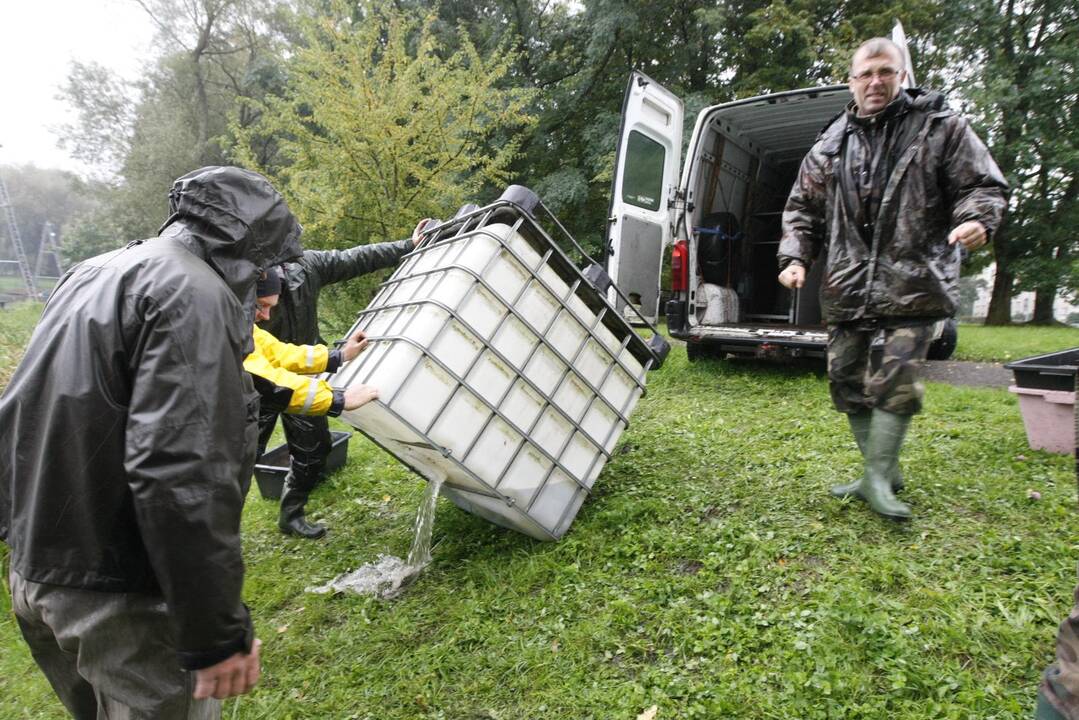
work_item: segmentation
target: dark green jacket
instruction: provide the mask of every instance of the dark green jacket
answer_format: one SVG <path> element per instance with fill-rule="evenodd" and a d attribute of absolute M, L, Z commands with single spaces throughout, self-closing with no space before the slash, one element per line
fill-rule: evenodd
<path fill-rule="evenodd" d="M 370 272 L 395 266 L 402 257 L 413 249 L 412 239 L 357 246 L 346 250 L 305 250 L 298 260 L 284 265 L 286 275 L 278 303 L 269 320 L 259 325 L 281 341 L 297 344 L 314 344 L 325 343 L 319 330 L 317 304 L 320 291 L 324 286 L 354 278 Z"/>
<path fill-rule="evenodd" d="M 847 112 L 828 126 L 806 156 L 785 208 L 778 258 L 781 270 L 794 261 L 807 267 L 821 255 L 825 264 L 821 284 L 821 307 L 827 323 L 874 318 L 901 317 L 941 318 L 953 315 L 958 307 L 959 247 L 947 244 L 949 231 L 965 221 L 980 221 L 991 238 L 1000 224 L 1007 200 L 1008 185 L 986 148 L 965 119 L 948 108 L 941 94 L 913 89 L 896 100 L 903 106 L 885 120 L 897 126 L 888 129 L 896 141 L 889 146 L 888 172 L 880 174 L 879 209 L 873 219 L 865 216 L 862 200 L 850 179 L 851 168 L 866 167 L 871 146 L 862 135 L 866 130 Z"/>

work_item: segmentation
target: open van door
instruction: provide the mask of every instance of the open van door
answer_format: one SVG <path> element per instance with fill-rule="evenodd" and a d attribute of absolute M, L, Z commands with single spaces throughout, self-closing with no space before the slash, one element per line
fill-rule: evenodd
<path fill-rule="evenodd" d="M 625 92 L 606 234 L 608 275 L 646 320 L 654 323 L 658 314 L 660 279 L 664 247 L 670 243 L 674 215 L 668 211 L 679 176 L 683 118 L 683 103 L 679 98 L 641 72 L 633 72 Z M 621 313 L 625 311 L 625 301 L 612 290 L 609 299 Z"/>

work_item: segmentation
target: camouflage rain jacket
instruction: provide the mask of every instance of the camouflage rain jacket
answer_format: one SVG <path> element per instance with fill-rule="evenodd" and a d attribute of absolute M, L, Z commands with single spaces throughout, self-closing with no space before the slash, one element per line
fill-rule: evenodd
<path fill-rule="evenodd" d="M 822 312 L 827 323 L 886 317 L 939 318 L 954 315 L 958 304 L 959 248 L 946 242 L 951 229 L 971 219 L 982 223 L 991 238 L 999 226 L 1006 203 L 1008 185 L 988 151 L 964 118 L 950 110 L 941 94 L 913 89 L 903 91 L 884 111 L 871 118 L 857 118 L 852 108 L 836 119 L 824 130 L 805 158 L 784 210 L 782 237 L 778 253 L 780 270 L 795 261 L 808 267 L 823 251 L 824 265 L 821 286 Z"/>

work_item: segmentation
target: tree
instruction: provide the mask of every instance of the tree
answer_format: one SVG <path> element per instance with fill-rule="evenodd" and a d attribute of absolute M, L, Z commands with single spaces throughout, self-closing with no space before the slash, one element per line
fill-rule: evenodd
<path fill-rule="evenodd" d="M 965 318 L 973 317 L 974 312 L 974 305 L 981 291 L 987 287 L 986 281 L 978 275 L 967 275 L 959 279 L 959 308 L 956 315 Z"/>
<path fill-rule="evenodd" d="M 512 37 L 522 53 L 509 79 L 536 90 L 532 110 L 539 120 L 513 167 L 521 181 L 532 186 L 585 246 L 597 253 L 603 238 L 622 97 L 628 75 L 637 68 L 685 99 L 685 142 L 698 112 L 709 104 L 762 93 L 844 80 L 851 49 L 866 37 L 888 33 L 896 16 L 904 18 L 924 67 L 935 73 L 942 61 L 933 43 L 939 34 L 938 0 L 895 0 L 885 3 L 847 2 L 836 5 L 803 0 L 693 0 L 659 3 L 630 0 L 587 0 L 578 4 L 546 2 L 542 0 L 488 0 L 478 3 L 445 2 L 439 6 L 439 28 L 464 27 L 475 45 L 486 51 L 490 43 Z"/>
<path fill-rule="evenodd" d="M 119 173 L 130 150 L 134 126 L 137 90 L 134 86 L 99 64 L 73 61 L 65 84 L 61 89 L 61 95 L 74 110 L 77 118 L 75 123 L 61 125 L 60 130 L 59 145 L 70 152 L 72 156 L 87 165 L 95 176 L 102 179 L 112 179 Z"/>
<path fill-rule="evenodd" d="M 950 6 L 950 12 L 964 18 L 967 27 L 978 26 L 981 32 L 957 34 L 951 51 L 962 70 L 956 76 L 988 136 L 990 148 L 1013 188 L 1010 209 L 1004 224 L 993 239 L 993 256 L 997 268 L 986 324 L 1009 324 L 1011 296 L 1019 289 L 1036 291 L 1034 322 L 1051 322 L 1053 301 L 1059 288 L 1074 294 L 1079 241 L 1073 229 L 1079 214 L 1077 187 L 1079 180 L 1079 135 L 1075 110 L 1077 98 L 1077 57 L 1079 53 L 1079 7 L 1065 0 L 1052 0 L 976 2 L 972 0 Z"/>
<path fill-rule="evenodd" d="M 66 226 L 76 218 L 94 207 L 97 202 L 93 192 L 97 183 L 84 181 L 69 172 L 53 169 L 43 169 L 30 164 L 26 165 L 0 167 L 7 188 L 19 231 L 32 270 L 33 272 L 45 222 L 60 230 L 61 242 L 64 238 Z M 8 247 L 5 228 L 0 230 L 0 246 Z"/>
<path fill-rule="evenodd" d="M 422 19 L 382 2 L 362 2 L 354 15 L 342 4 L 334 3 L 331 14 L 304 19 L 305 43 L 288 66 L 289 81 L 283 97 L 247 102 L 258 120 L 246 128 L 235 122 L 236 159 L 273 177 L 305 227 L 305 246 L 334 247 L 405 237 L 420 217 L 447 217 L 463 204 L 477 199 L 484 186 L 509 184 L 507 169 L 519 150 L 519 133 L 530 126 L 533 118 L 524 110 L 530 96 L 526 90 L 499 87 L 515 57 L 505 48 L 483 58 L 467 38 L 460 38 L 458 50 L 446 52 L 435 33 L 431 16 Z M 281 163 L 264 165 L 253 148 L 261 147 L 272 137 Z M 351 294 L 350 311 L 365 292 L 364 283 L 353 283 L 336 291 Z"/>
<path fill-rule="evenodd" d="M 362 16 L 352 19 L 340 5 L 335 16 L 307 19 L 307 46 L 298 52 L 289 69 L 289 84 L 283 97 L 248 102 L 261 119 L 247 128 L 234 125 L 237 158 L 277 178 L 305 225 L 305 236 L 326 247 L 354 243 L 360 238 L 385 239 L 405 236 L 418 217 L 444 216 L 475 196 L 484 183 L 508 183 L 506 170 L 520 145 L 516 133 L 530 126 L 533 119 L 524 111 L 529 93 L 497 86 L 508 71 L 512 54 L 502 51 L 484 60 L 466 38 L 459 49 L 443 60 L 430 18 L 422 21 L 394 10 L 388 3 L 361 3 Z M 250 149 L 266 137 L 275 137 L 283 165 L 265 167 Z M 488 149 L 484 141 L 497 132 L 507 138 L 498 148 Z"/>
<path fill-rule="evenodd" d="M 227 163 L 226 145 L 230 114 L 237 108 L 238 97 L 259 97 L 280 88 L 280 75 L 274 71 L 280 66 L 288 20 L 279 3 L 259 4 L 242 0 L 136 0 L 156 23 L 161 54 L 137 83 L 126 83 L 97 66 L 74 64 L 62 94 L 76 110 L 77 122 L 63 129 L 63 144 L 99 168 L 98 176 L 109 181 L 112 190 L 102 194 L 102 208 L 96 219 L 88 218 L 89 227 L 103 227 L 99 219 L 108 215 L 110 230 L 127 239 L 152 236 L 167 216 L 167 193 L 173 179 L 201 166 Z"/>
<path fill-rule="evenodd" d="M 62 239 L 61 252 L 66 267 L 90 257 L 116 249 L 124 245 L 127 241 L 122 231 L 113 218 L 108 206 L 98 205 L 79 216 L 64 227 L 61 235 Z"/>

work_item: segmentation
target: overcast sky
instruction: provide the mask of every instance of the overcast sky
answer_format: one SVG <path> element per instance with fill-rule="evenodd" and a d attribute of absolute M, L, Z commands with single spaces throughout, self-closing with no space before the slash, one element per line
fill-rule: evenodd
<path fill-rule="evenodd" d="M 80 172 L 82 167 L 56 146 L 56 136 L 50 129 L 72 119 L 65 105 L 55 98 L 65 80 L 71 60 L 94 61 L 118 72 L 127 79 L 136 79 L 141 63 L 148 57 L 154 29 L 146 13 L 132 0 L 0 0 L 0 159 L 0 164 L 33 163 L 40 167 L 56 167 Z"/>

